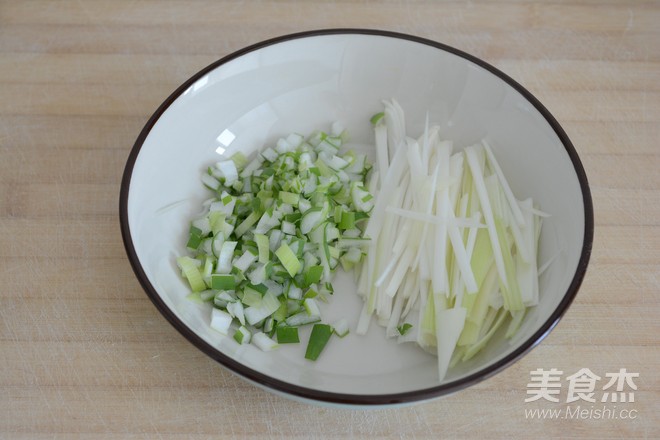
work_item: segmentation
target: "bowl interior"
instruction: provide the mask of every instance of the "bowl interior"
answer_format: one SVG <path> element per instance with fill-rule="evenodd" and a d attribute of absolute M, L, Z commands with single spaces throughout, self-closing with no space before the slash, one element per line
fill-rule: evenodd
<path fill-rule="evenodd" d="M 444 382 L 454 382 L 494 365 L 530 339 L 549 319 L 564 298 L 577 271 L 583 249 L 585 222 L 583 194 L 573 161 L 550 123 L 528 99 L 487 68 L 463 57 L 427 44 L 394 36 L 350 33 L 310 35 L 303 38 L 285 39 L 236 56 L 197 76 L 162 112 L 142 142 L 132 170 L 126 208 L 131 241 L 147 282 L 181 323 L 211 347 L 242 365 L 237 372 L 258 372 L 287 384 L 348 395 L 377 395 L 412 392 L 439 386 L 435 358 L 410 345 L 399 345 L 384 337 L 384 329 L 372 323 L 368 335 L 333 339 L 317 363 L 303 359 L 305 344 L 286 346 L 267 354 L 251 345 L 242 346 L 210 329 L 210 307 L 187 301 L 188 288 L 179 276 L 174 258 L 184 253 L 189 220 L 200 211 L 201 202 L 211 195 L 200 184 L 199 176 L 209 165 L 240 150 L 247 154 L 292 132 L 307 134 L 316 129 L 328 129 L 333 121 L 341 120 L 349 131 L 352 143 L 367 150 L 373 139 L 368 118 L 382 108 L 381 99 L 396 98 L 405 110 L 408 133 L 415 136 L 422 134 L 426 114 L 443 128 L 444 137 L 453 140 L 456 150 L 485 138 L 489 140 L 518 199 L 532 197 L 551 217 L 544 220 L 539 260 L 542 264 L 555 254 L 560 255 L 540 279 L 540 305 L 530 310 L 519 332 L 512 342 L 499 337 L 476 358 L 451 370 Z M 345 316 L 354 330 L 361 306 L 351 277 L 338 272 L 334 298 L 322 310 L 326 322 Z"/>

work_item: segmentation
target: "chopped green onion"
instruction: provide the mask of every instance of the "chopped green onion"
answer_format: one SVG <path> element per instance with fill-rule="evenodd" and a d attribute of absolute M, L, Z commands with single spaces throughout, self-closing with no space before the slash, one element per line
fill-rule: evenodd
<path fill-rule="evenodd" d="M 268 236 L 261 234 L 255 233 L 254 238 L 258 248 L 258 261 L 264 264 L 268 263 L 270 258 L 269 241 Z"/>
<path fill-rule="evenodd" d="M 310 324 L 319 322 L 321 319 L 320 315 L 309 315 L 306 311 L 302 311 L 291 315 L 287 317 L 285 321 L 286 325 L 293 326 L 298 326 Z"/>
<path fill-rule="evenodd" d="M 212 290 L 204 290 L 206 291 L 199 292 L 200 299 L 205 302 L 208 301 L 212 300 L 215 296 L 216 292 L 215 292 Z"/>
<path fill-rule="evenodd" d="M 226 274 L 230 273 L 232 266 L 231 264 L 234 251 L 238 243 L 235 241 L 224 241 L 220 253 L 218 257 L 218 261 L 216 269 L 216 273 Z"/>
<path fill-rule="evenodd" d="M 318 301 L 326 302 L 333 291 L 330 281 L 339 262 L 346 269 L 359 266 L 369 244 L 369 240 L 362 240 L 363 220 L 367 219 L 374 203 L 365 182 L 371 166 L 367 163 L 365 154 L 340 151 L 347 134 L 341 124 L 333 124 L 331 134 L 317 132 L 306 139 L 295 132 L 249 159 L 239 152 L 211 167 L 202 176 L 202 183 L 212 191 L 215 197 L 204 203 L 205 213 L 191 221 L 186 244 L 190 256 L 177 259 L 183 277 L 187 279 L 192 291 L 191 300 L 213 302 L 212 327 L 226 335 L 235 323 L 234 339 L 241 344 L 252 343 L 267 352 L 277 346 L 272 337 L 283 343 L 298 341 L 297 326 L 320 323 L 321 313 Z M 349 331 L 344 320 L 335 324 L 335 332 L 343 336 Z"/>
<path fill-rule="evenodd" d="M 300 228 L 302 234 L 308 234 L 320 224 L 324 219 L 325 215 L 322 208 L 318 207 L 316 208 L 312 208 L 306 211 L 304 215 L 302 216 Z"/>
<path fill-rule="evenodd" d="M 199 229 L 195 228 L 191 228 L 191 229 L 188 241 L 186 245 L 188 248 L 193 249 L 197 249 L 199 246 L 202 240 L 201 232 Z"/>
<path fill-rule="evenodd" d="M 234 290 L 236 286 L 235 279 L 233 275 L 229 274 L 211 274 L 211 288 L 215 290 Z"/>
<path fill-rule="evenodd" d="M 234 334 L 233 338 L 240 344 L 246 344 L 250 342 L 251 338 L 251 334 L 249 330 L 244 326 L 242 326 L 238 328 Z"/>
<path fill-rule="evenodd" d="M 279 344 L 286 343 L 298 343 L 300 342 L 298 334 L 298 327 L 288 326 L 281 326 L 276 329 L 277 340 Z"/>
<path fill-rule="evenodd" d="M 217 169 L 221 172 L 224 179 L 224 185 L 229 186 L 233 185 L 233 183 L 237 181 L 238 177 L 237 167 L 234 161 L 230 160 L 222 161 L 216 164 Z"/>
<path fill-rule="evenodd" d="M 277 311 L 280 306 L 280 303 L 274 295 L 268 292 L 263 297 L 259 303 L 246 308 L 244 311 L 244 315 L 246 320 L 249 324 L 253 325 L 262 320 L 265 319 Z"/>
<path fill-rule="evenodd" d="M 278 348 L 278 344 L 264 333 L 262 332 L 258 332 L 252 335 L 252 343 L 263 351 L 271 351 Z"/>
<path fill-rule="evenodd" d="M 311 360 L 317 360 L 330 338 L 333 332 L 332 326 L 325 324 L 315 324 L 312 329 L 312 330 L 305 354 L 305 358 Z"/>
<path fill-rule="evenodd" d="M 323 274 L 323 267 L 319 265 L 308 266 L 304 273 L 304 286 L 307 287 L 320 281 Z"/>
<path fill-rule="evenodd" d="M 206 289 L 206 285 L 203 280 L 202 276 L 197 266 L 190 257 L 185 256 L 177 258 L 177 262 L 184 276 L 188 281 L 190 285 L 193 292 L 200 292 Z"/>
<path fill-rule="evenodd" d="M 262 297 L 261 293 L 248 286 L 244 286 L 243 295 L 241 300 L 243 304 L 247 306 L 251 306 L 255 307 L 261 305 Z"/>
<path fill-rule="evenodd" d="M 220 333 L 227 334 L 229 328 L 233 319 L 231 315 L 225 311 L 215 308 L 212 309 L 211 327 Z"/>
<path fill-rule="evenodd" d="M 239 321 L 241 325 L 245 325 L 245 320 L 243 303 L 240 301 L 232 301 L 227 304 L 226 308 L 228 313 Z"/>
<path fill-rule="evenodd" d="M 294 206 L 298 205 L 300 197 L 299 194 L 289 192 L 285 191 L 280 191 L 279 194 L 279 199 L 283 202 Z"/>
<path fill-rule="evenodd" d="M 314 298 L 306 298 L 303 302 L 303 306 L 307 313 L 311 316 L 319 316 L 321 315 L 320 310 L 317 303 Z"/>
<path fill-rule="evenodd" d="M 237 226 L 234 232 L 237 237 L 240 237 L 246 232 L 259 220 L 261 216 L 258 211 L 253 211 L 245 219 L 242 223 Z"/>
<path fill-rule="evenodd" d="M 278 258 L 291 277 L 295 276 L 298 272 L 302 266 L 300 262 L 287 244 L 283 243 L 278 249 L 275 253 Z"/>
<path fill-rule="evenodd" d="M 344 230 L 351 229 L 355 228 L 355 213 L 353 212 L 342 212 L 341 217 L 341 219 L 339 223 L 339 228 Z M 371 196 L 370 193 L 369 196 Z"/>
<path fill-rule="evenodd" d="M 345 318 L 341 318 L 341 319 L 335 322 L 332 326 L 334 330 L 334 333 L 338 335 L 341 338 L 345 337 L 350 332 L 348 323 L 346 319 Z"/>

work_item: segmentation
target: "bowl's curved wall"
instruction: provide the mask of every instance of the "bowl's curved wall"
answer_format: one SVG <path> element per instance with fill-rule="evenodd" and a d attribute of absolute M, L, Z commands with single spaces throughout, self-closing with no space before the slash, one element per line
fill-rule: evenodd
<path fill-rule="evenodd" d="M 535 344 L 543 332 L 548 331 L 571 301 L 581 280 L 588 261 L 593 223 L 590 198 L 584 173 L 572 146 L 559 126 L 537 101 L 511 80 L 484 63 L 444 46 L 407 36 L 367 31 L 331 31 L 284 37 L 232 55 L 194 77 L 158 110 L 139 138 L 127 166 L 122 192 L 122 227 L 129 256 L 143 285 L 164 314 L 192 341 L 233 370 L 285 392 L 315 398 L 314 390 L 333 393 L 352 395 L 407 394 L 393 400 L 414 400 L 433 396 L 473 381 L 469 376 L 487 368 L 489 375 Z M 442 388 L 438 388 L 436 360 L 413 346 L 401 346 L 384 338 L 384 330 L 373 324 L 368 335 L 333 340 L 321 360 L 313 364 L 303 358 L 304 343 L 266 354 L 251 346 L 240 346 L 209 328 L 210 311 L 185 299 L 188 290 L 178 274 L 174 258 L 184 253 L 187 224 L 208 194 L 198 180 L 205 167 L 238 150 L 249 153 L 293 131 L 306 134 L 329 126 L 336 119 L 344 122 L 354 143 L 368 145 L 372 139 L 369 117 L 381 109 L 381 99 L 396 98 L 406 111 L 408 134 L 421 135 L 428 111 L 430 121 L 440 123 L 445 137 L 453 140 L 457 150 L 486 137 L 492 146 L 518 199 L 532 197 L 551 217 L 544 220 L 540 262 L 559 256 L 540 280 L 541 304 L 530 311 L 513 343 L 506 341 L 494 344 L 470 362 L 451 371 Z M 346 316 L 354 329 L 361 303 L 348 276 L 340 276 L 338 292 L 324 311 L 327 320 Z M 360 398 L 332 396 L 328 400 L 360 402 Z"/>

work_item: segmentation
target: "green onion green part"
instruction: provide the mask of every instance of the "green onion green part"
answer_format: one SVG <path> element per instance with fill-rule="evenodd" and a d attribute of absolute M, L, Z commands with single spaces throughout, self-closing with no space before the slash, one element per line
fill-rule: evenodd
<path fill-rule="evenodd" d="M 311 360 L 317 360 L 333 333 L 333 329 L 330 325 L 324 324 L 315 324 L 312 329 L 312 330 L 305 354 L 305 358 Z"/>
<path fill-rule="evenodd" d="M 277 342 L 281 344 L 288 343 L 299 343 L 300 341 L 298 333 L 298 327 L 288 326 L 281 326 L 276 328 Z"/>
<path fill-rule="evenodd" d="M 397 327 L 397 329 L 400 335 L 405 335 L 412 327 L 413 326 L 409 323 L 405 323 L 400 326 Z"/>

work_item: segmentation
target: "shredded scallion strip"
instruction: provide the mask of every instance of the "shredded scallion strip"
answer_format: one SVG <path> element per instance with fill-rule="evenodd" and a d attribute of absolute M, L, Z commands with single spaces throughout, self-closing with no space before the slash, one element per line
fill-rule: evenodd
<path fill-rule="evenodd" d="M 396 337 L 399 342 L 414 342 L 438 356 L 438 377 L 442 381 L 451 365 L 474 356 L 484 347 L 506 320 L 510 321 L 505 337 L 512 337 L 522 324 L 527 308 L 539 303 L 537 259 L 541 217 L 548 217 L 530 200 L 518 201 L 495 156 L 495 148 L 485 141 L 454 153 L 452 142 L 440 139 L 440 126 L 430 126 L 427 113 L 423 136 L 416 140 L 406 134 L 403 110 L 396 101 L 384 101 L 384 111 L 372 117 L 379 178 L 373 182 L 374 212 L 365 229 L 368 242 L 368 254 L 358 279 L 358 293 L 365 301 L 356 330 L 358 334 L 366 334 L 372 316 L 376 315 L 378 323 L 386 327 L 386 337 Z"/>

